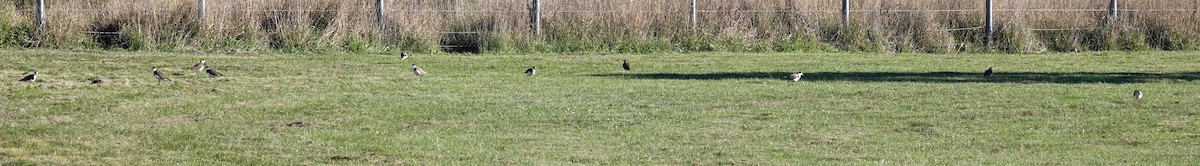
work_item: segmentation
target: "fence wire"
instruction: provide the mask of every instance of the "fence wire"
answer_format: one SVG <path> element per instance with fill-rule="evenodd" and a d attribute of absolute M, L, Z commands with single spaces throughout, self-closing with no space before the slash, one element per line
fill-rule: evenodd
<path fill-rule="evenodd" d="M 706 9 L 702 7 L 696 7 L 692 9 L 666 10 L 567 10 L 539 9 L 539 13 L 601 13 L 605 14 L 620 13 L 693 13 L 713 14 L 734 13 L 838 13 L 847 12 L 851 14 L 874 13 L 980 13 L 989 11 L 982 9 L 868 9 L 856 8 L 848 10 L 818 9 L 807 10 L 802 9 Z M 410 13 L 495 13 L 502 14 L 531 13 L 530 8 L 503 9 L 385 9 L 378 8 L 370 9 L 341 9 L 337 10 L 323 9 L 233 9 L 217 7 L 203 10 L 196 9 L 196 12 L 359 12 Z M 991 10 L 992 12 L 1013 13 L 1098 13 L 1117 12 L 1142 13 L 1155 12 L 1200 13 L 1200 9 L 1195 8 L 1189 9 L 1144 9 L 1122 8 L 1111 9 L 1107 8 L 1093 9 L 1070 9 L 1048 8 L 1020 9 L 1016 8 L 999 8 Z M 178 12 L 181 10 L 154 9 L 92 8 L 55 8 L 51 7 L 44 12 L 112 13 L 163 13 Z M 1101 27 L 1081 27 L 1077 28 L 1025 28 L 1031 31 L 1066 31 L 1093 30 Z M 978 26 L 976 27 L 967 27 L 936 29 L 928 31 L 950 31 L 983 30 L 987 27 Z M 39 12 L 35 9 L 20 9 L 8 11 L 21 12 Z M 555 0 L 551 1 L 543 0 L 543 3 L 554 2 L 578 2 L 571 0 Z M 88 33 L 106 34 L 106 32 L 90 32 Z M 211 1 L 235 1 L 233 0 L 207 0 Z M 1123 3 L 1132 3 L 1126 0 Z M 1031 3 L 1027 0 L 1026 4 Z M 1140 1 L 1131 1 L 1135 3 Z M 82 0 L 88 2 L 92 1 Z"/>

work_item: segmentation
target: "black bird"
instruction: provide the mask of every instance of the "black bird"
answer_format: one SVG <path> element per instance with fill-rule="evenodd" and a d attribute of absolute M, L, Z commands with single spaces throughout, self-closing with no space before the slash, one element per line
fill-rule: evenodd
<path fill-rule="evenodd" d="M 1134 98 L 1137 99 L 1141 99 L 1143 97 L 1143 93 L 1139 90 L 1135 90 L 1133 94 Z"/>
<path fill-rule="evenodd" d="M 623 60 L 623 62 L 622 66 L 624 70 L 625 71 L 627 72 L 631 70 L 631 68 L 629 62 L 627 60 Z"/>
<path fill-rule="evenodd" d="M 158 72 L 157 67 L 152 67 L 152 73 L 157 79 L 160 82 L 165 80 L 166 81 L 171 81 L 171 79 L 170 78 L 159 71 Z"/>
<path fill-rule="evenodd" d="M 38 72 L 36 71 L 33 72 L 33 73 L 22 78 L 18 81 L 25 82 L 34 82 L 36 81 Z"/>
<path fill-rule="evenodd" d="M 402 61 L 403 60 L 404 60 L 408 58 L 410 56 L 407 53 L 407 51 L 403 51 L 400 56 Z"/>
<path fill-rule="evenodd" d="M 412 66 L 412 70 L 414 74 L 418 76 L 422 76 L 427 75 L 427 72 L 423 69 L 414 64 Z"/>
<path fill-rule="evenodd" d="M 211 78 L 219 77 L 224 76 L 216 70 L 210 67 L 206 67 L 205 71 L 210 78 Z"/>
<path fill-rule="evenodd" d="M 994 73 L 992 67 L 989 67 L 988 69 L 984 71 L 984 75 L 985 77 L 989 77 L 993 75 Z"/>
<path fill-rule="evenodd" d="M 524 73 L 528 75 L 526 76 L 531 76 L 535 75 L 537 71 L 537 67 L 535 66 L 530 68 L 528 68 Z"/>
<path fill-rule="evenodd" d="M 103 80 L 101 79 L 96 78 L 98 79 L 93 79 L 91 80 L 91 84 L 99 84 L 103 83 Z"/>

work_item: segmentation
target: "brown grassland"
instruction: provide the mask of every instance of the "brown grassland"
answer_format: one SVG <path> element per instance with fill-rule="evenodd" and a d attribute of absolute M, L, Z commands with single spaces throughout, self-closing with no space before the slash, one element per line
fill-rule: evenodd
<path fill-rule="evenodd" d="M 384 0 L 386 22 L 380 25 L 376 20 L 376 1 L 292 0 L 207 0 L 203 17 L 198 13 L 198 0 L 47 0 L 47 26 L 43 32 L 36 29 L 36 0 L 2 0 L 0 12 L 10 16 L 0 20 L 1 41 L 8 47 L 81 48 L 211 52 L 281 50 L 286 52 L 305 51 L 394 52 L 402 50 L 439 53 L 441 45 L 472 46 L 483 52 L 640 52 L 685 51 L 783 52 L 801 51 L 928 52 L 988 52 L 1031 53 L 1047 51 L 1128 50 L 1194 50 L 1197 46 L 1197 1 L 1123 0 L 1118 5 L 1123 10 L 1115 22 L 1108 21 L 1108 1 L 1068 0 L 996 1 L 996 46 L 983 50 L 985 31 L 980 29 L 950 30 L 983 26 L 985 2 L 981 0 L 912 0 L 908 1 L 852 0 L 851 26 L 841 25 L 840 2 L 832 0 L 744 0 L 734 1 L 698 0 L 697 28 L 691 28 L 688 1 L 548 0 L 542 2 L 542 34 L 533 36 L 530 30 L 529 0 L 454 0 L 450 1 Z M 1085 28 L 1074 30 L 1044 31 L 1034 29 L 1058 29 Z M 100 34 L 87 32 L 121 32 L 117 34 Z M 480 32 L 476 34 L 461 34 L 444 32 Z"/>

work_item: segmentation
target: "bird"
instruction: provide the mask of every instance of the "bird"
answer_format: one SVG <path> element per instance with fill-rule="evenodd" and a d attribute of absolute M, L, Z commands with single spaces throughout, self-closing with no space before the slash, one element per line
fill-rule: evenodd
<path fill-rule="evenodd" d="M 216 70 L 210 67 L 205 66 L 205 71 L 210 78 L 211 78 L 219 77 L 224 76 Z"/>
<path fill-rule="evenodd" d="M 157 79 L 160 82 L 165 80 L 166 81 L 171 81 L 171 79 L 158 70 L 157 71 L 157 67 L 152 67 L 152 73 Z"/>
<path fill-rule="evenodd" d="M 412 70 L 415 75 L 419 76 L 423 76 L 428 74 L 425 70 L 419 67 L 415 64 L 412 64 Z"/>
<path fill-rule="evenodd" d="M 400 55 L 401 60 L 405 60 L 405 59 L 409 58 L 409 54 L 408 56 L 407 51 L 403 51 Z"/>
<path fill-rule="evenodd" d="M 33 72 L 33 73 L 22 78 L 18 81 L 25 82 L 34 82 L 36 81 L 38 72 L 36 71 Z"/>
<path fill-rule="evenodd" d="M 1141 99 L 1143 97 L 1143 93 L 1139 90 L 1135 90 L 1133 94 L 1133 97 L 1136 99 Z"/>
<path fill-rule="evenodd" d="M 629 64 L 628 60 L 623 60 L 622 66 L 624 70 L 625 71 L 627 72 L 631 70 L 630 64 Z"/>
<path fill-rule="evenodd" d="M 793 82 L 799 81 L 804 74 L 801 72 L 796 72 L 798 73 L 790 74 L 787 78 L 787 79 Z"/>
<path fill-rule="evenodd" d="M 206 69 L 205 66 L 205 60 L 201 60 L 193 66 L 193 70 L 196 70 L 198 72 L 202 72 Z"/>
<path fill-rule="evenodd" d="M 93 79 L 91 80 L 91 84 L 99 84 L 103 83 L 103 80 L 101 79 L 96 78 L 98 79 Z"/>
<path fill-rule="evenodd" d="M 994 73 L 992 67 L 989 67 L 988 69 L 984 71 L 984 77 L 989 77 L 993 75 Z"/>
<path fill-rule="evenodd" d="M 535 75 L 537 71 L 537 67 L 536 66 L 529 68 L 523 72 L 526 74 L 528 75 L 526 76 L 531 76 Z"/>

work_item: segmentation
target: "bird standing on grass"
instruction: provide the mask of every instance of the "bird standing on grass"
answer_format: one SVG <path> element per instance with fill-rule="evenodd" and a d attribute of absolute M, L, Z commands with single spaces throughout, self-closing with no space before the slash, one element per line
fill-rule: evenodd
<path fill-rule="evenodd" d="M 1133 94 L 1133 97 L 1136 99 L 1141 99 L 1143 97 L 1143 93 L 1139 90 L 1135 90 Z"/>
<path fill-rule="evenodd" d="M 413 73 L 417 76 L 422 76 L 427 75 L 427 72 L 423 69 L 414 64 L 412 64 L 412 69 Z"/>
<path fill-rule="evenodd" d="M 631 69 L 629 62 L 627 60 L 623 60 L 622 66 L 625 72 L 629 72 Z"/>
<path fill-rule="evenodd" d="M 787 78 L 787 79 L 793 82 L 797 82 L 797 81 L 801 80 L 801 78 L 804 74 L 801 72 L 796 72 L 798 73 L 790 74 Z"/>
<path fill-rule="evenodd" d="M 994 73 L 992 67 L 989 67 L 988 69 L 984 71 L 984 77 L 989 77 L 993 75 Z"/>
<path fill-rule="evenodd" d="M 401 60 L 404 60 L 408 58 L 410 56 L 407 53 L 407 51 L 403 51 L 400 55 Z"/>
<path fill-rule="evenodd" d="M 36 81 L 38 72 L 36 71 L 33 72 L 33 73 L 22 78 L 18 81 L 25 82 L 34 82 Z"/>
<path fill-rule="evenodd" d="M 205 66 L 205 71 L 210 78 L 211 78 L 219 77 L 224 76 L 216 70 L 210 67 Z"/>
<path fill-rule="evenodd" d="M 531 76 L 535 75 L 537 71 L 537 67 L 535 66 L 530 68 L 528 68 L 524 73 L 528 75 L 526 76 Z"/>
<path fill-rule="evenodd" d="M 194 65 L 193 66 L 193 70 L 197 71 L 198 72 L 202 72 L 206 69 L 205 64 L 205 60 L 200 60 L 199 62 Z"/>
<path fill-rule="evenodd" d="M 157 71 L 157 67 L 152 67 L 152 74 L 156 77 L 159 82 L 166 81 L 171 81 L 171 79 L 167 76 L 162 73 L 158 70 Z"/>

